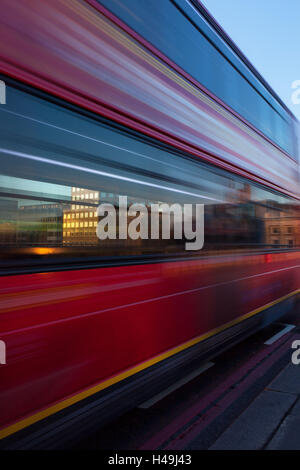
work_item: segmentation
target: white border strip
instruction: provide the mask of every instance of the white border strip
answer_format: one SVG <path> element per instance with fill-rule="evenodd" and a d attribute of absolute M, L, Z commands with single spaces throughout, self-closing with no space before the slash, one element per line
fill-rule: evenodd
<path fill-rule="evenodd" d="M 192 380 L 199 375 L 214 365 L 214 363 L 212 362 L 208 362 L 206 363 L 205 363 L 199 368 L 189 374 L 169 387 L 138 406 L 138 408 L 143 409 L 147 409 L 151 407 L 158 402 L 173 392 Z"/>
<path fill-rule="evenodd" d="M 266 345 L 271 345 L 284 335 L 290 331 L 295 328 L 295 325 L 283 324 L 284 328 L 280 331 L 265 342 L 263 343 Z"/>

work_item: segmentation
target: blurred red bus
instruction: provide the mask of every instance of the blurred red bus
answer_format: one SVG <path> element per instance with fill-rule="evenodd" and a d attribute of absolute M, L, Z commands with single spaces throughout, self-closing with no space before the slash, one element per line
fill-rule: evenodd
<path fill-rule="evenodd" d="M 0 56 L 1 78 L 6 83 L 6 104 L 1 106 L 0 244 L 1 248 L 0 339 L 6 345 L 6 364 L 0 365 L 0 435 L 4 448 L 56 447 L 73 440 L 126 409 L 136 405 L 202 361 L 284 314 L 294 303 L 300 287 L 299 180 L 297 122 L 288 109 L 198 1 L 166 0 L 159 2 L 144 0 L 82 0 L 41 2 L 37 0 L 2 1 Z M 97 240 L 97 207 L 101 201 L 117 205 L 118 195 L 127 195 L 129 203 L 201 203 L 205 205 L 205 241 L 203 250 L 187 252 L 183 240 Z"/>

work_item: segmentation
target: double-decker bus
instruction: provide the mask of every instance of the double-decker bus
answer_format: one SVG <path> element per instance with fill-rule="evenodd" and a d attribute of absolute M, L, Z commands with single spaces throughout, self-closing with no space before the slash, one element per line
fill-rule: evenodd
<path fill-rule="evenodd" d="M 0 73 L 6 89 L 6 100 L 0 106 L 1 123 L 0 168 L 0 341 L 5 353 L 0 361 L 0 444 L 6 448 L 56 447 L 76 438 L 141 402 L 195 367 L 198 362 L 211 357 L 293 308 L 300 288 L 300 253 L 298 124 L 294 116 L 201 4 L 195 0 L 17 0 L 2 0 L 0 24 Z M 137 202 L 149 207 L 153 204 L 204 204 L 204 247 L 200 250 L 186 251 L 182 239 L 99 239 L 96 232 L 99 221 L 97 209 L 102 202 L 118 207 L 119 196 L 127 196 L 128 205 Z"/>

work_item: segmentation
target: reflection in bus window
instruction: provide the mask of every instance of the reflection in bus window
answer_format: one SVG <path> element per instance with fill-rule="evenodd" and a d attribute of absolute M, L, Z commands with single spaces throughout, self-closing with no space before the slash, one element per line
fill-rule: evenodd
<path fill-rule="evenodd" d="M 58 262 L 61 257 L 71 259 L 86 256 L 104 259 L 111 257 L 157 255 L 162 256 L 175 255 L 195 256 L 247 250 L 269 249 L 281 247 L 287 249 L 293 249 L 300 245 L 299 206 L 287 198 L 281 196 L 277 202 L 269 192 L 263 191 L 259 198 L 257 188 L 246 182 L 243 187 L 238 182 L 235 193 L 232 180 L 228 181 L 230 192 L 230 200 L 214 204 L 205 204 L 205 224 L 204 247 L 201 251 L 191 252 L 185 251 L 184 245 L 186 240 L 172 238 L 172 229 L 170 241 L 162 239 L 160 222 L 159 240 L 137 238 L 137 240 L 129 239 L 99 240 L 96 233 L 98 221 L 97 208 L 103 202 L 113 204 L 118 215 L 118 194 L 108 193 L 100 188 L 61 187 L 49 183 L 24 181 L 10 177 L 9 181 L 11 195 L 0 197 L 0 234 L 1 256 L 4 263 L 15 259 L 38 259 L 42 257 L 44 262 L 53 258 Z M 134 197 L 128 196 L 128 208 L 132 203 L 141 202 L 150 209 L 152 203 L 159 203 L 159 201 L 142 200 L 140 196 Z M 149 212 L 149 235 L 151 232 L 151 221 Z M 174 221 L 171 217 L 171 228 Z M 173 204 L 171 198 L 168 203 Z M 182 204 L 186 203 L 183 197 Z"/>

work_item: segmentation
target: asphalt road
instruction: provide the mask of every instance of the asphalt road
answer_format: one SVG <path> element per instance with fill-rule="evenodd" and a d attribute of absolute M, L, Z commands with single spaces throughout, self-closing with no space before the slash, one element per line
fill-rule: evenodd
<path fill-rule="evenodd" d="M 291 345 L 294 339 L 300 339 L 300 316 L 297 312 L 284 316 L 280 321 L 258 332 L 211 361 L 214 363 L 204 371 L 183 385 L 162 397 L 154 397 L 153 403 L 145 403 L 146 407 L 134 409 L 77 443 L 74 450 L 130 450 L 147 449 L 180 450 L 226 448 L 248 448 L 265 448 L 270 444 L 277 428 L 294 402 L 292 397 L 289 401 L 284 396 L 280 400 L 273 390 L 269 390 L 269 394 L 263 395 L 265 390 L 285 367 L 291 363 L 292 350 Z M 270 344 L 264 343 L 283 329 L 282 324 L 292 324 L 296 327 Z M 244 441 L 240 438 L 241 434 L 246 436 Z M 245 419 L 249 427 L 245 428 Z"/>

